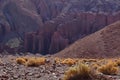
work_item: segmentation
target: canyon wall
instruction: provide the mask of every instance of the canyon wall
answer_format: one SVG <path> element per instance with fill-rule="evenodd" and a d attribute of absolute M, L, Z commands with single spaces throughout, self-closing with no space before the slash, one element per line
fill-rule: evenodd
<path fill-rule="evenodd" d="M 45 23 L 42 32 L 40 29 L 38 32 L 34 33 L 28 33 L 25 37 L 25 48 L 27 48 L 26 51 L 34 52 L 36 53 L 38 52 L 44 54 L 50 53 L 51 54 L 58 52 L 62 50 L 66 47 L 68 46 L 77 40 L 84 37 L 101 29 L 107 25 L 108 25 L 119 20 L 120 20 L 120 13 L 118 13 L 114 15 L 101 14 L 91 13 L 79 13 L 75 15 L 65 16 L 65 18 L 61 17 L 57 17 L 57 18 L 51 21 L 49 21 Z M 36 49 L 34 49 L 34 46 L 37 46 Z M 37 39 L 34 38 L 36 37 Z"/>
<path fill-rule="evenodd" d="M 77 40 L 82 38 L 101 29 L 107 25 L 112 23 L 118 20 L 120 20 L 120 0 L 115 0 L 117 1 L 111 0 L 61 0 L 0 0 L 0 48 L 3 50 L 8 50 L 10 49 L 6 49 L 6 47 L 11 49 L 9 50 L 12 51 L 11 48 L 13 49 L 17 47 L 20 48 L 22 47 L 22 51 L 32 52 L 35 53 L 48 54 L 48 53 L 52 54 L 57 52 L 63 49 L 73 43 Z"/>

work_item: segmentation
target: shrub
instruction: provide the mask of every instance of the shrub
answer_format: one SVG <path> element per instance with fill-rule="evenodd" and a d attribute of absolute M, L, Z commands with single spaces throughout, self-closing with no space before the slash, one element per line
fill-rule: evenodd
<path fill-rule="evenodd" d="M 29 66 L 27 67 L 32 66 L 30 67 L 34 66 L 37 66 L 35 62 L 36 62 L 36 59 L 34 58 L 29 58 L 27 62 L 26 61 L 26 66 Z"/>
<path fill-rule="evenodd" d="M 119 69 L 116 64 L 117 63 L 115 63 L 111 61 L 109 62 L 105 65 L 102 66 L 97 70 L 104 74 L 109 75 L 113 75 L 117 74 Z"/>
<path fill-rule="evenodd" d="M 65 64 L 66 64 L 70 66 L 75 64 L 76 62 L 76 60 L 68 58 L 66 59 L 65 59 L 60 63 Z"/>
<path fill-rule="evenodd" d="M 27 58 L 21 57 L 22 58 L 17 58 L 16 61 L 18 64 L 23 64 L 23 65 L 27 62 Z"/>
<path fill-rule="evenodd" d="M 54 59 L 55 63 L 57 63 L 57 64 L 61 62 L 61 59 L 57 57 Z"/>
<path fill-rule="evenodd" d="M 82 59 L 83 62 L 97 62 L 97 59 Z"/>
<path fill-rule="evenodd" d="M 36 58 L 36 64 L 39 65 L 45 65 L 46 61 L 46 58 L 42 57 L 44 58 Z"/>
<path fill-rule="evenodd" d="M 26 66 L 30 67 L 28 66 L 33 67 L 34 67 L 42 65 L 44 65 L 46 61 L 46 58 L 29 58 L 27 62 L 26 61 Z"/>
<path fill-rule="evenodd" d="M 94 63 L 94 64 L 91 65 L 92 68 L 96 70 L 97 68 L 98 70 L 99 65 Z"/>
<path fill-rule="evenodd" d="M 116 59 L 116 63 L 119 67 L 120 65 L 120 59 L 118 59 L 117 61 Z"/>
<path fill-rule="evenodd" d="M 74 67 L 72 67 L 67 71 L 65 73 L 63 80 L 92 80 L 90 76 L 91 70 L 90 72 L 90 68 L 86 65 L 81 63 L 79 64 Z"/>

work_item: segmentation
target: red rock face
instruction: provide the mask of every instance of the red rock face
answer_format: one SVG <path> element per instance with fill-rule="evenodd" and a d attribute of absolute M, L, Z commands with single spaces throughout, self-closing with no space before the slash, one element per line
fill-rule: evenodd
<path fill-rule="evenodd" d="M 117 15 L 108 15 L 107 18 L 108 24 L 113 23 L 117 20 L 116 16 L 117 18 Z M 119 20 L 119 19 L 118 18 L 118 20 Z"/>
<path fill-rule="evenodd" d="M 28 51 L 32 51 L 33 49 L 33 39 L 34 33 L 27 33 L 26 35 L 25 33 L 25 38 L 28 38 L 26 39 L 25 40 L 25 49 Z"/>
<path fill-rule="evenodd" d="M 35 37 L 40 37 L 36 39 L 37 38 L 33 38 L 31 39 L 35 39 L 33 40 L 30 39 L 26 37 L 25 40 L 26 42 L 26 40 L 31 40 L 30 42 L 28 41 L 27 44 L 35 45 L 33 46 L 34 48 L 33 50 L 31 47 L 27 46 L 28 50 L 27 48 L 26 51 L 32 50 L 32 52 L 39 52 L 45 54 L 49 53 L 51 54 L 59 52 L 61 50 L 62 50 L 69 45 L 79 39 L 83 37 L 101 29 L 107 25 L 112 23 L 118 20 L 120 20 L 119 18 L 115 18 L 119 15 L 119 13 L 115 15 L 110 15 L 91 13 L 80 13 L 75 15 L 70 17 L 70 16 L 64 18 L 60 17 L 57 18 L 52 21 L 49 21 L 44 24 L 44 28 L 42 30 L 40 29 L 38 33 L 35 35 L 33 34 L 35 33 L 32 33 L 31 38 L 32 37 L 32 35 L 37 36 Z M 34 46 L 37 45 L 39 45 L 35 48 Z M 37 48 L 40 50 L 35 50 Z M 37 39 L 37 43 L 36 41 Z"/>
<path fill-rule="evenodd" d="M 50 46 L 49 53 L 53 54 L 54 53 L 58 52 L 68 46 L 69 42 L 69 40 L 64 38 L 62 37 L 64 36 L 59 35 L 61 34 L 57 32 L 53 32 L 55 33 L 53 34 Z"/>

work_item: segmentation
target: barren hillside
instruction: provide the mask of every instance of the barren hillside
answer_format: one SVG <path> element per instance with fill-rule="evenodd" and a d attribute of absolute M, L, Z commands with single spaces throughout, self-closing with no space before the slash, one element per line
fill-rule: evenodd
<path fill-rule="evenodd" d="M 107 26 L 101 30 L 84 38 L 75 42 L 74 44 L 69 47 L 68 47 L 64 50 L 56 54 L 55 56 L 64 57 L 81 58 L 79 57 L 88 58 L 92 57 L 94 58 L 109 57 L 119 57 L 120 55 L 120 21 L 119 21 L 115 23 L 108 26 Z"/>

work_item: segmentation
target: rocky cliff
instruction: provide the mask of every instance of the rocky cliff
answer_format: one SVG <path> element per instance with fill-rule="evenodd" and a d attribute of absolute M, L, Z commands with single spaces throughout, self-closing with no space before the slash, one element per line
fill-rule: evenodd
<path fill-rule="evenodd" d="M 32 31 L 36 31 L 40 28 L 42 27 L 43 23 L 41 17 L 37 14 L 35 6 L 32 4 L 33 3 L 27 0 L 26 1 L 22 0 L 0 0 L 1 7 L 0 8 L 0 32 L 1 30 L 0 35 L 0 40 L 2 45 L 3 43 L 2 48 L 4 44 L 4 46 L 10 46 L 13 44 L 11 43 L 7 43 L 10 42 L 11 39 L 18 38 L 18 39 L 21 38 L 19 39 L 24 40 L 24 34 Z M 11 45 L 6 45 L 9 44 Z"/>
<path fill-rule="evenodd" d="M 120 20 L 120 15 L 119 13 L 114 15 L 99 14 L 87 13 L 78 13 L 80 14 L 73 15 L 66 17 L 65 15 L 65 18 L 59 17 L 51 21 L 46 22 L 44 26 L 42 32 L 40 29 L 38 33 L 35 33 L 37 34 L 31 33 L 31 34 L 27 36 L 25 36 L 25 41 L 26 41 L 25 43 L 29 44 L 24 46 L 28 48 L 27 50 L 29 51 L 30 50 L 34 52 L 39 52 L 44 54 L 46 53 L 50 53 L 52 54 L 57 52 L 63 49 L 74 42 L 75 41 L 88 35 L 95 32 L 112 23 L 118 21 L 116 20 Z M 36 41 L 32 40 L 30 41 L 32 42 L 27 42 L 26 40 L 30 40 L 30 39 L 26 37 L 30 36 L 31 35 L 35 35 L 33 36 L 37 36 L 40 38 Z M 34 46 L 32 48 L 28 46 L 31 44 L 30 43 L 37 46 L 38 47 L 40 48 L 37 50 L 32 49 Z M 39 46 L 36 45 L 40 44 L 39 45 Z M 118 16 L 119 14 L 119 18 Z M 33 37 L 32 39 L 34 39 Z M 35 44 L 36 43 L 38 44 Z"/>
<path fill-rule="evenodd" d="M 120 1 L 118 0 L 114 1 L 114 0 L 67 0 L 0 0 L 0 43 L 3 48 L 3 45 L 8 46 L 14 48 L 25 45 L 24 46 L 24 50 L 29 52 L 46 54 L 50 53 L 51 54 L 55 53 L 63 49 L 71 44 L 77 40 L 84 37 L 85 36 L 95 32 L 101 29 L 107 25 L 112 23 L 118 20 L 120 20 Z M 14 45 L 12 44 L 17 43 Z"/>

